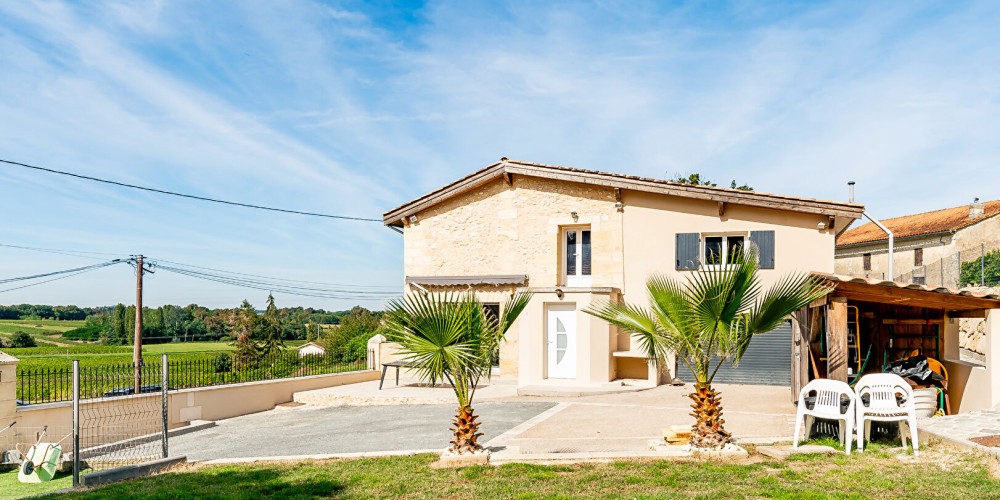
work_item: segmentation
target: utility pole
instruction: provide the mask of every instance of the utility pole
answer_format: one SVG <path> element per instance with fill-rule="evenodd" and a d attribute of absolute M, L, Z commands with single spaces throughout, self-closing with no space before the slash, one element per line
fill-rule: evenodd
<path fill-rule="evenodd" d="M 144 272 L 154 273 L 152 269 L 144 267 L 143 259 L 144 255 L 137 255 L 130 259 L 135 265 L 137 276 L 136 301 L 136 310 L 134 340 L 133 358 L 134 370 L 134 390 L 133 394 L 141 394 L 142 380 L 142 376 L 141 369 L 143 364 L 142 351 L 142 342 L 143 320 L 142 310 L 143 280 L 143 276 Z"/>

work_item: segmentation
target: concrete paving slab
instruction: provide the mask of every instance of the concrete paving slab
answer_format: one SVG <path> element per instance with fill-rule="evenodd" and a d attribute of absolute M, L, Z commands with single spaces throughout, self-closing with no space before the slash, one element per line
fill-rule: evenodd
<path fill-rule="evenodd" d="M 402 406 L 313 408 L 308 406 L 278 409 L 217 421 L 216 427 L 170 439 L 171 456 L 187 455 L 192 461 L 224 458 L 284 456 L 423 449 L 445 449 L 452 436 L 449 428 L 455 405 L 408 405 Z M 521 403 L 484 403 L 474 405 L 482 423 L 483 443 L 495 437 L 555 405 L 547 402 Z"/>

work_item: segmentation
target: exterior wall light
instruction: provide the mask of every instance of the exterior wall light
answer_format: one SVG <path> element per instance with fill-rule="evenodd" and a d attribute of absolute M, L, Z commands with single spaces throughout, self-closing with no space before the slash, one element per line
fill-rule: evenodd
<path fill-rule="evenodd" d="M 418 219 L 416 215 L 411 215 L 409 218 L 410 223 L 416 223 Z"/>

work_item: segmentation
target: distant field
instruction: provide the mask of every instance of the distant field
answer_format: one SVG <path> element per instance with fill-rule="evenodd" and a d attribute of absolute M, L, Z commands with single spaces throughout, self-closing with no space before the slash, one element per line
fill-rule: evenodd
<path fill-rule="evenodd" d="M 31 335 L 39 345 L 74 346 L 82 343 L 72 340 L 66 340 L 61 337 L 61 333 L 83 326 L 85 322 L 81 320 L 69 320 L 65 321 L 55 320 L 0 320 L 0 337 L 8 338 L 15 332 L 22 331 Z"/>
<path fill-rule="evenodd" d="M 169 343 L 144 345 L 143 350 L 145 354 L 168 353 L 208 352 L 227 351 L 235 349 L 228 341 L 222 342 L 209 342 L 177 342 Z M 294 341 L 285 341 L 286 348 L 294 348 L 304 343 L 305 341 L 296 340 Z"/>

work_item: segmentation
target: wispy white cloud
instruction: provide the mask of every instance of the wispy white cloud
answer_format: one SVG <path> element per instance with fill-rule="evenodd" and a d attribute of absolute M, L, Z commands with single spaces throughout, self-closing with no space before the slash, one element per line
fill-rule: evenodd
<path fill-rule="evenodd" d="M 505 156 L 528 160 L 654 176 L 699 172 L 725 184 L 732 178 L 777 193 L 844 199 L 846 180 L 857 179 L 859 198 L 883 216 L 958 204 L 1000 191 L 1000 175 L 993 174 L 1000 141 L 997 7 L 990 3 L 898 4 L 735 2 L 729 4 L 613 2 L 551 4 L 436 2 L 415 9 L 367 4 L 298 2 L 217 4 L 149 1 L 85 6 L 56 2 L 7 4 L 0 8 L 0 63 L 7 69 L 0 101 L 0 151 L 22 160 L 217 197 L 335 213 L 372 216 Z M 330 223 L 201 205 L 0 169 L 0 207 L 30 216 L 1 234 L 57 245 L 62 238 L 92 249 L 121 248 L 203 263 L 223 260 L 236 269 L 302 279 L 394 283 L 401 279 L 400 238 L 376 224 Z M 246 293 L 160 278 L 164 296 L 205 296 L 229 305 Z M 19 301 L 80 297 L 78 288 L 19 295 Z M 0 261 L 0 274 L 14 275 L 18 267 L 45 263 L 23 257 Z M 100 304 L 115 296 L 117 284 L 96 282 L 92 298 Z"/>

